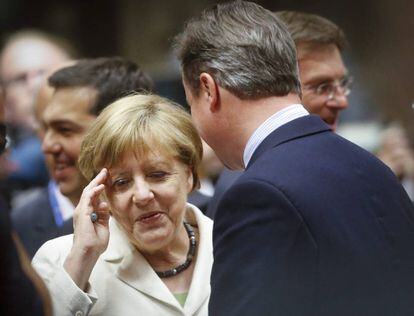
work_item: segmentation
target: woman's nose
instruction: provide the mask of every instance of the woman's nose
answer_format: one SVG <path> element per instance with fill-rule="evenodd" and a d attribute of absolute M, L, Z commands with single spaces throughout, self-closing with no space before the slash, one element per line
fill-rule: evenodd
<path fill-rule="evenodd" d="M 154 194 L 152 190 L 150 185 L 145 181 L 141 180 L 137 180 L 135 183 L 134 187 L 133 198 L 133 203 L 140 205 L 144 205 L 146 204 L 154 198 Z"/>

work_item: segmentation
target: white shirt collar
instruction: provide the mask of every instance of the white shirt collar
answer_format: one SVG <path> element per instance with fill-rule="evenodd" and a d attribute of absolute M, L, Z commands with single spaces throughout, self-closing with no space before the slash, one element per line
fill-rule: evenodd
<path fill-rule="evenodd" d="M 300 104 L 293 104 L 277 112 L 271 116 L 258 127 L 251 136 L 248 141 L 245 148 L 243 156 L 244 166 L 247 166 L 253 154 L 257 148 L 268 135 L 281 126 L 293 120 L 306 115 L 309 115 L 309 112 Z"/>
<path fill-rule="evenodd" d="M 64 221 L 72 217 L 75 208 L 71 201 L 65 196 L 61 193 L 57 185 L 54 186 L 54 191 L 55 195 L 62 217 Z"/>

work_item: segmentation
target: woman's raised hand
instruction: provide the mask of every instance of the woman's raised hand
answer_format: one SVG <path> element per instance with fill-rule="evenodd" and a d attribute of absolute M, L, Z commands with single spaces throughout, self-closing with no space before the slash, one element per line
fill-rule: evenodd
<path fill-rule="evenodd" d="M 105 188 L 105 183 L 109 172 L 104 167 L 100 172 L 84 189 L 82 195 L 74 213 L 74 239 L 71 251 L 65 261 L 64 268 L 78 286 L 83 290 L 85 289 L 91 272 L 100 255 L 106 250 L 109 239 L 109 206 L 107 202 L 102 199 Z M 92 222 L 91 215 L 94 211 L 98 217 L 95 222 Z"/>

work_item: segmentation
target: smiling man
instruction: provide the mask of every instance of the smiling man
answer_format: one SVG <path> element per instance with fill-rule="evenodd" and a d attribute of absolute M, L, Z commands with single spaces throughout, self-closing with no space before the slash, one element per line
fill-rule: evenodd
<path fill-rule="evenodd" d="M 43 126 L 45 131 L 42 146 L 43 152 L 50 158 L 53 177 L 56 181 L 62 194 L 68 197 L 75 206 L 78 202 L 83 189 L 87 182 L 78 169 L 77 162 L 82 141 L 92 123 L 103 109 L 115 100 L 132 92 L 152 91 L 152 83 L 148 76 L 135 64 L 118 57 L 112 58 L 102 58 L 78 61 L 75 65 L 63 68 L 54 73 L 49 79 L 49 84 L 55 91 L 50 102 L 43 114 Z"/>
<path fill-rule="evenodd" d="M 296 45 L 299 68 L 299 74 L 302 87 L 302 103 L 309 112 L 318 115 L 335 131 L 337 127 L 340 112 L 348 107 L 348 103 L 347 96 L 350 91 L 352 80 L 344 64 L 341 54 L 346 44 L 346 40 L 345 35 L 341 28 L 326 18 L 312 14 L 294 11 L 281 11 L 275 13 L 286 25 L 290 34 Z"/>

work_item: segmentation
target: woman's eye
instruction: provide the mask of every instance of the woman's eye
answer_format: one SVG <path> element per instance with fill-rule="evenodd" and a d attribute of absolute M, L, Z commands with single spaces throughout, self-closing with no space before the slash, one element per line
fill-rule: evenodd
<path fill-rule="evenodd" d="M 166 172 L 160 171 L 156 171 L 158 172 L 153 172 L 149 174 L 149 177 L 156 180 L 160 180 L 166 178 L 168 174 Z"/>
<path fill-rule="evenodd" d="M 116 188 L 121 188 L 126 186 L 129 182 L 127 179 L 118 179 L 113 182 L 113 187 Z"/>

